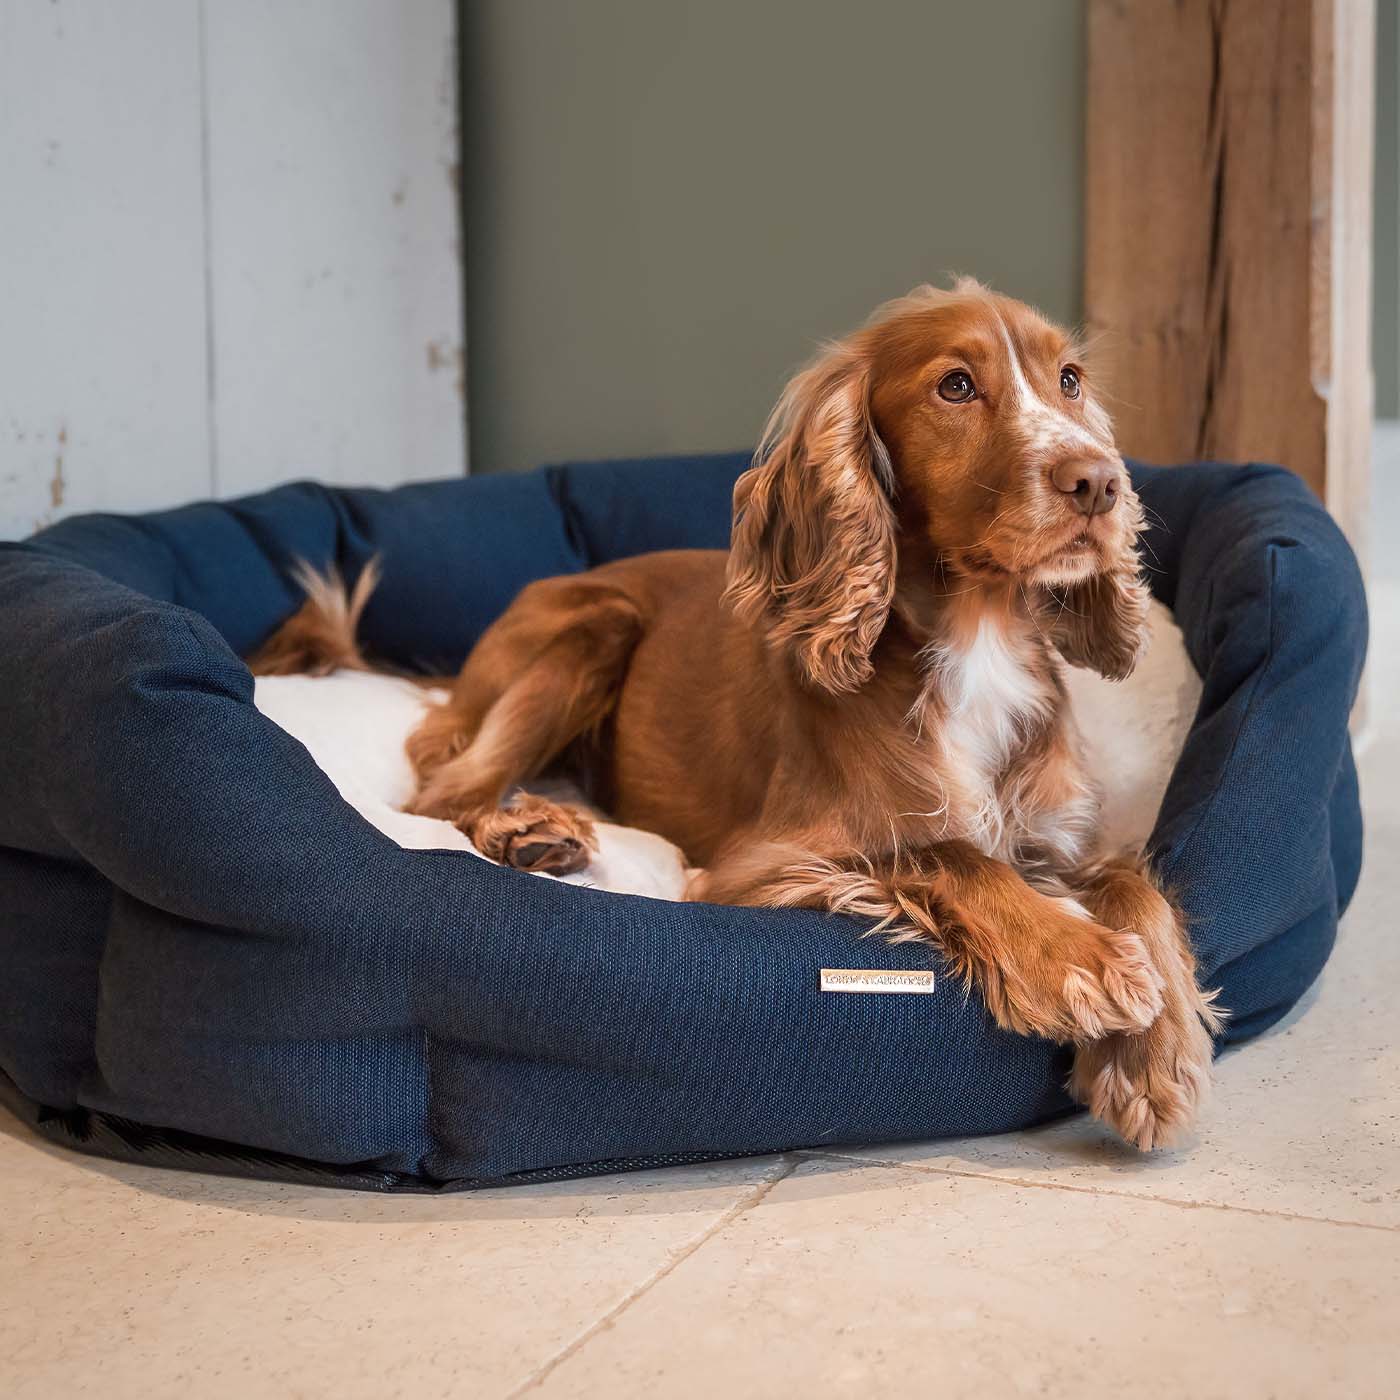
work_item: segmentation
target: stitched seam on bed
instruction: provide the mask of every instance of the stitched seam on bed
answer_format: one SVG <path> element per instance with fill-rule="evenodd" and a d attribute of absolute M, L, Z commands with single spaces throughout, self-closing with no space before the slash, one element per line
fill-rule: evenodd
<path fill-rule="evenodd" d="M 427 1166 L 429 1159 L 444 1153 L 443 1142 L 435 1121 L 434 1091 L 434 1044 L 435 1038 L 426 1023 L 421 1023 L 418 1028 L 422 1036 L 422 1048 L 425 1084 L 422 1132 L 425 1143 L 424 1149 L 418 1158 L 417 1170 L 420 1175 L 430 1175 Z"/>
<path fill-rule="evenodd" d="M 561 532 L 565 545 L 578 562 L 572 573 L 584 572 L 596 566 L 597 562 L 589 545 L 588 535 L 572 494 L 572 478 L 567 465 L 561 464 L 544 468 L 547 492 L 559 514 Z"/>

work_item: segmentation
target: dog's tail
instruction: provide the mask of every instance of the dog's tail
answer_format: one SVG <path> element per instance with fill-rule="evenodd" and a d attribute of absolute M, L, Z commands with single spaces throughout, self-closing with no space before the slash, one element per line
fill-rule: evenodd
<path fill-rule="evenodd" d="M 321 573 L 304 560 L 298 560 L 291 575 L 305 592 L 305 600 L 298 610 L 252 654 L 247 663 L 254 675 L 327 674 L 337 670 L 371 671 L 356 636 L 359 619 L 381 576 L 378 557 L 371 559 L 360 572 L 352 588 L 348 589 L 338 568 L 332 564 Z"/>

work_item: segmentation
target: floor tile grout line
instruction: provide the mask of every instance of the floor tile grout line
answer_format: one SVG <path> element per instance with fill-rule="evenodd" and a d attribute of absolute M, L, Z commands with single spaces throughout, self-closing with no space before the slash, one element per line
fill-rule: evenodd
<path fill-rule="evenodd" d="M 741 1216 L 761 1203 L 773 1189 L 797 1170 L 801 1162 L 800 1154 L 783 1154 L 775 1170 L 729 1207 L 708 1226 L 667 1258 L 662 1265 L 539 1367 L 506 1397 L 511 1400 L 535 1390 L 552 1374 L 587 1345 L 594 1337 L 607 1330 L 635 1303 L 712 1239 Z"/>
<path fill-rule="evenodd" d="M 940 1167 L 910 1161 L 855 1155 L 820 1149 L 801 1149 L 797 1155 L 816 1160 L 822 1159 L 852 1164 L 863 1164 L 887 1168 L 906 1168 L 926 1173 L 1035 1189 L 1105 1196 L 1127 1201 L 1144 1202 L 1187 1210 L 1205 1210 L 1235 1213 L 1288 1222 L 1311 1223 L 1392 1234 L 1400 1230 L 1400 1226 L 1213 1202 L 1049 1181 L 1036 1181 L 1026 1178 L 991 1173 Z"/>

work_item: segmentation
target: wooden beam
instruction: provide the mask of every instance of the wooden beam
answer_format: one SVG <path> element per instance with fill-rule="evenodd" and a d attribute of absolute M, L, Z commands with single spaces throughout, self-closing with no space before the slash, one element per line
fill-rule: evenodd
<path fill-rule="evenodd" d="M 1364 544 L 1373 390 L 1370 356 L 1371 197 L 1374 105 L 1375 0 L 1088 0 L 1088 61 L 1085 304 L 1088 329 L 1102 333 L 1121 444 L 1129 454 L 1167 463 L 1202 458 L 1279 461 L 1300 473 L 1328 503 L 1360 551 Z"/>

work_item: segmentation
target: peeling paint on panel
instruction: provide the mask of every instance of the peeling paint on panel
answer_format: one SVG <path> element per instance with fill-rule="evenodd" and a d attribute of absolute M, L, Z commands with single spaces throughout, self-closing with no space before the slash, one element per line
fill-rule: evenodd
<path fill-rule="evenodd" d="M 63 506 L 66 492 L 66 484 L 64 476 L 64 461 L 68 438 L 66 424 L 60 427 L 58 438 L 58 449 L 54 461 L 54 471 L 50 483 L 50 497 L 52 509 L 56 511 Z"/>
<path fill-rule="evenodd" d="M 460 398 L 465 396 L 464 358 L 464 349 L 462 344 L 444 340 L 431 342 L 426 347 L 427 364 L 430 371 L 455 370 L 455 388 Z"/>
<path fill-rule="evenodd" d="M 439 105 L 451 115 L 441 134 L 445 144 L 442 164 L 453 198 L 451 257 L 454 265 L 460 267 L 463 261 L 461 130 L 461 109 L 458 90 L 458 48 L 454 43 L 445 55 L 438 92 Z M 464 374 L 459 374 L 459 395 L 465 400 Z"/>
<path fill-rule="evenodd" d="M 29 444 L 9 456 L 0 475 L 0 540 L 24 538 L 51 525 L 72 509 L 69 499 L 72 487 L 70 453 L 70 433 L 66 420 L 60 420 L 56 429 L 46 430 L 26 426 L 15 418 L 7 422 L 7 445 L 11 434 L 16 445 Z"/>

